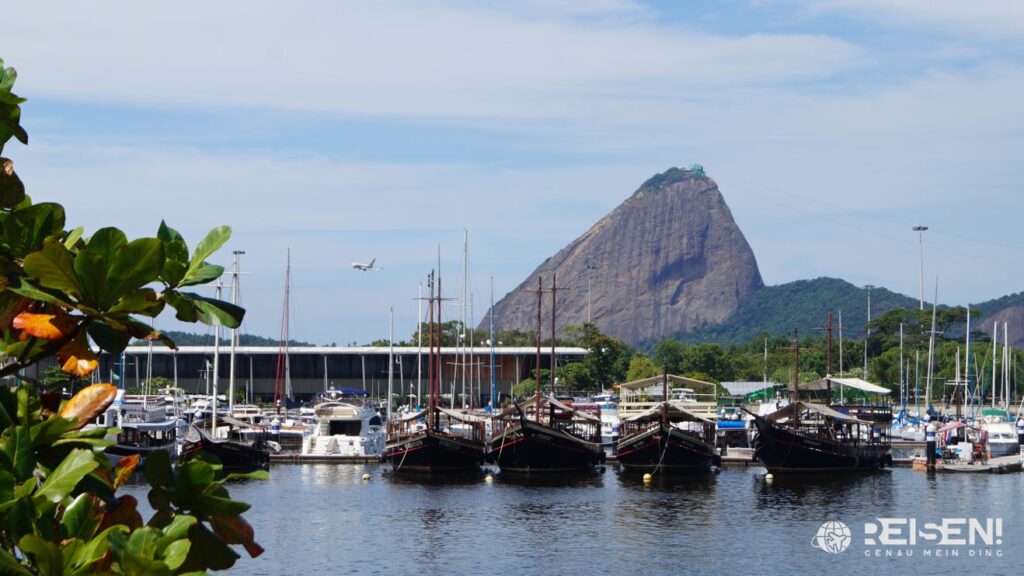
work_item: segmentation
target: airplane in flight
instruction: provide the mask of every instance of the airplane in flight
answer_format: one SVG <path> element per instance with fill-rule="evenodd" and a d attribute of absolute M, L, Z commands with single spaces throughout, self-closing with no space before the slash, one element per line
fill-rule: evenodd
<path fill-rule="evenodd" d="M 352 268 L 356 270 L 363 271 L 376 271 L 381 269 L 375 267 L 375 257 L 367 265 L 366 263 L 352 262 Z"/>

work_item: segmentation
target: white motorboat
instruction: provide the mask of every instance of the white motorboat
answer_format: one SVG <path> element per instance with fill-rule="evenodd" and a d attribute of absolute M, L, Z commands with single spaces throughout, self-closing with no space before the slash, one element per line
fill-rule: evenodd
<path fill-rule="evenodd" d="M 379 457 L 383 454 L 384 444 L 384 430 L 380 415 L 373 409 L 353 403 L 330 401 L 317 405 L 314 409 L 318 424 L 310 435 L 303 440 L 302 455 L 324 457 Z"/>

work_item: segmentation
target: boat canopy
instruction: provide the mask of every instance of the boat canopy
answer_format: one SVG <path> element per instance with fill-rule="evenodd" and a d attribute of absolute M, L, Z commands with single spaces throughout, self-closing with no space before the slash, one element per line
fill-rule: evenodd
<path fill-rule="evenodd" d="M 739 382 L 721 382 L 721 384 L 732 397 L 743 397 L 767 389 L 776 387 L 780 387 L 783 385 L 773 382 L 749 381 L 743 381 Z"/>
<path fill-rule="evenodd" d="M 644 379 L 624 383 L 619 385 L 620 399 L 625 402 L 637 401 L 640 397 L 657 398 L 662 398 L 663 382 L 664 376 L 660 375 Z M 692 389 L 698 399 L 712 401 L 717 400 L 717 386 L 713 383 L 682 376 L 669 374 L 667 377 L 670 390 L 682 387 Z"/>
<path fill-rule="evenodd" d="M 669 421 L 691 421 L 709 424 L 715 423 L 713 421 L 680 408 L 674 404 L 668 403 L 667 414 Z M 659 405 L 623 420 L 627 422 L 645 422 L 654 421 L 660 419 L 662 414 L 662 405 Z"/>
<path fill-rule="evenodd" d="M 601 421 L 599 417 L 575 409 L 553 398 L 541 394 L 540 398 L 542 404 L 549 404 L 560 410 L 570 412 L 582 419 L 597 422 Z M 518 410 L 514 404 L 494 416 L 494 418 L 505 418 L 512 415 L 518 414 Z M 520 408 L 525 409 L 535 405 L 537 398 L 536 394 L 518 403 Z"/>
<path fill-rule="evenodd" d="M 482 417 L 442 407 L 437 407 L 438 411 L 452 419 L 463 422 L 478 423 L 482 423 L 487 421 L 487 418 Z"/>
<path fill-rule="evenodd" d="M 873 423 L 866 421 L 860 420 L 847 414 L 839 412 L 821 404 L 810 403 L 801 401 L 800 402 L 792 403 L 769 414 L 763 418 L 773 421 L 779 421 L 788 419 L 793 417 L 795 411 L 802 413 L 807 411 L 819 414 L 822 416 L 847 423 L 866 425 L 872 425 Z"/>
<path fill-rule="evenodd" d="M 808 383 L 799 385 L 801 391 L 825 391 L 829 386 L 829 381 L 833 387 L 839 385 L 860 390 L 867 393 L 885 395 L 891 394 L 890 390 L 881 386 L 871 383 L 859 378 L 842 378 L 828 377 Z"/>
<path fill-rule="evenodd" d="M 937 433 L 944 433 L 948 431 L 962 428 L 967 427 L 967 424 L 961 421 L 951 421 L 938 429 Z"/>

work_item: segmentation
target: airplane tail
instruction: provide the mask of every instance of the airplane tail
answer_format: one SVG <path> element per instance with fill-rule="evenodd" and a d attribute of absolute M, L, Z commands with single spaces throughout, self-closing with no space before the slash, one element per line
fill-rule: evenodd
<path fill-rule="evenodd" d="M 369 264 L 369 267 L 373 267 L 375 263 L 375 258 L 373 258 Z"/>

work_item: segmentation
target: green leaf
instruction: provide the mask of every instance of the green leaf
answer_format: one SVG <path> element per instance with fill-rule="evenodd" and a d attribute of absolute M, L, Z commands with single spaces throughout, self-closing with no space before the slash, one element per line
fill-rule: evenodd
<path fill-rule="evenodd" d="M 165 252 L 164 266 L 160 277 L 169 287 L 177 287 L 187 271 L 189 264 L 189 258 L 187 246 L 181 235 L 175 230 L 169 227 L 162 220 L 157 236 L 164 244 Z"/>
<path fill-rule="evenodd" d="M 189 286 L 208 283 L 218 278 L 223 275 L 224 270 L 223 266 L 211 264 L 205 261 L 193 272 L 179 283 L 179 286 Z"/>
<path fill-rule="evenodd" d="M 23 426 L 9 427 L 0 436 L 0 449 L 4 454 L 5 460 L 10 462 L 10 470 L 16 482 L 20 484 L 31 477 L 36 464 L 29 431 Z"/>
<path fill-rule="evenodd" d="M 217 250 L 227 242 L 231 235 L 231 228 L 227 226 L 220 226 L 211 230 L 207 235 L 196 247 L 191 259 L 189 267 L 184 277 L 183 282 L 188 282 L 202 267 L 207 259 Z"/>
<path fill-rule="evenodd" d="M 53 576 L 61 576 L 63 572 L 63 562 L 60 548 L 55 543 L 44 540 L 34 534 L 27 534 L 18 541 L 18 547 L 27 554 L 35 557 L 35 561 L 41 575 L 46 574 Z"/>
<path fill-rule="evenodd" d="M 164 264 L 164 250 L 162 242 L 155 238 L 141 238 L 130 242 L 119 251 L 111 266 L 107 275 L 108 291 L 104 297 L 105 310 L 130 292 L 158 279 Z"/>
<path fill-rule="evenodd" d="M 104 557 L 109 549 L 109 544 L 111 536 L 115 533 L 122 534 L 128 530 L 122 525 L 116 525 L 107 528 L 93 538 L 82 548 L 77 553 L 73 561 L 75 566 L 88 568 L 94 563 L 98 561 Z"/>
<path fill-rule="evenodd" d="M 20 278 L 17 285 L 8 285 L 5 290 L 31 299 L 61 306 L 67 308 L 73 307 L 69 299 L 59 292 L 55 291 L 47 291 L 34 285 L 28 280 L 24 278 Z"/>
<path fill-rule="evenodd" d="M 30 430 L 30 434 L 34 447 L 40 447 L 52 445 L 53 443 L 72 427 L 72 422 L 66 418 L 56 417 L 51 417 L 33 426 Z"/>
<path fill-rule="evenodd" d="M 173 542 L 165 548 L 162 557 L 164 563 L 172 570 L 177 570 L 186 560 L 192 543 L 187 539 L 180 539 Z"/>
<path fill-rule="evenodd" d="M 199 498 L 199 502 L 203 512 L 210 515 L 223 516 L 236 516 L 245 512 L 251 508 L 250 504 L 225 498 L 203 494 Z"/>
<path fill-rule="evenodd" d="M 93 504 L 92 496 L 87 493 L 82 493 L 75 498 L 65 509 L 60 521 L 66 538 L 79 538 L 85 541 L 91 540 L 102 519 L 102 512 L 96 509 Z"/>
<path fill-rule="evenodd" d="M 160 535 L 157 530 L 150 527 L 145 527 L 134 530 L 130 535 L 125 549 L 135 555 L 147 558 L 155 558 L 158 550 L 158 543 Z"/>
<path fill-rule="evenodd" d="M 214 326 L 224 326 L 230 328 L 238 328 L 245 314 L 245 309 L 224 301 L 203 297 L 196 294 L 186 293 L 185 295 L 190 299 L 198 312 L 199 320 L 206 324 Z"/>
<path fill-rule="evenodd" d="M 74 449 L 68 455 L 46 479 L 34 496 L 37 501 L 47 500 L 53 502 L 58 502 L 73 491 L 80 480 L 99 465 L 94 454 L 90 450 L 80 449 Z"/>
<path fill-rule="evenodd" d="M 173 478 L 169 454 L 165 451 L 155 451 L 147 456 L 143 464 L 144 476 L 148 484 L 152 486 L 169 487 L 173 486 Z"/>
<path fill-rule="evenodd" d="M 15 483 L 13 475 L 7 468 L 0 468 L 0 503 L 6 503 L 11 501 L 14 497 L 14 487 Z"/>
<path fill-rule="evenodd" d="M 40 251 L 34 252 L 24 258 L 24 270 L 29 277 L 36 280 L 42 287 L 66 292 L 80 301 L 82 297 L 82 285 L 75 271 L 70 252 L 60 242 L 47 242 Z"/>
<path fill-rule="evenodd" d="M 193 516 L 185 514 L 179 514 L 174 516 L 170 523 L 163 527 L 161 531 L 163 535 L 158 543 L 160 547 L 165 547 L 175 540 L 187 538 L 190 527 L 196 523 L 197 519 Z"/>
<path fill-rule="evenodd" d="M 139 314 L 152 317 L 158 316 L 165 306 L 165 302 L 157 296 L 156 292 L 150 288 L 142 288 L 131 292 L 124 296 L 108 311 L 112 314 Z"/>
<path fill-rule="evenodd" d="M 199 570 L 203 569 L 224 570 L 232 567 L 240 556 L 200 522 L 192 526 L 189 531 L 189 538 L 191 542 L 191 548 L 186 562 L 182 568 L 187 570 Z"/>
<path fill-rule="evenodd" d="M 84 228 L 80 226 L 70 231 L 67 236 L 64 242 L 65 247 L 71 250 L 77 243 L 79 239 L 81 239 L 84 233 Z"/>
<path fill-rule="evenodd" d="M 198 311 L 192 301 L 181 293 L 173 290 L 164 291 L 164 298 L 168 304 L 176 310 L 176 318 L 183 322 L 193 323 L 198 321 Z"/>
<path fill-rule="evenodd" d="M 4 240 L 15 254 L 26 254 L 39 248 L 46 239 L 59 234 L 63 232 L 65 216 L 63 206 L 53 203 L 42 203 L 32 205 L 22 209 L 18 209 L 11 213 L 4 224 L 3 231 Z"/>
<path fill-rule="evenodd" d="M 223 478 L 223 481 L 228 481 L 245 479 L 256 480 L 269 480 L 269 472 L 265 470 L 257 470 L 247 473 L 230 473 Z"/>
<path fill-rule="evenodd" d="M 131 340 L 131 335 L 114 329 L 100 319 L 90 324 L 87 329 L 88 335 L 104 350 L 114 355 L 118 355 L 127 347 Z"/>

